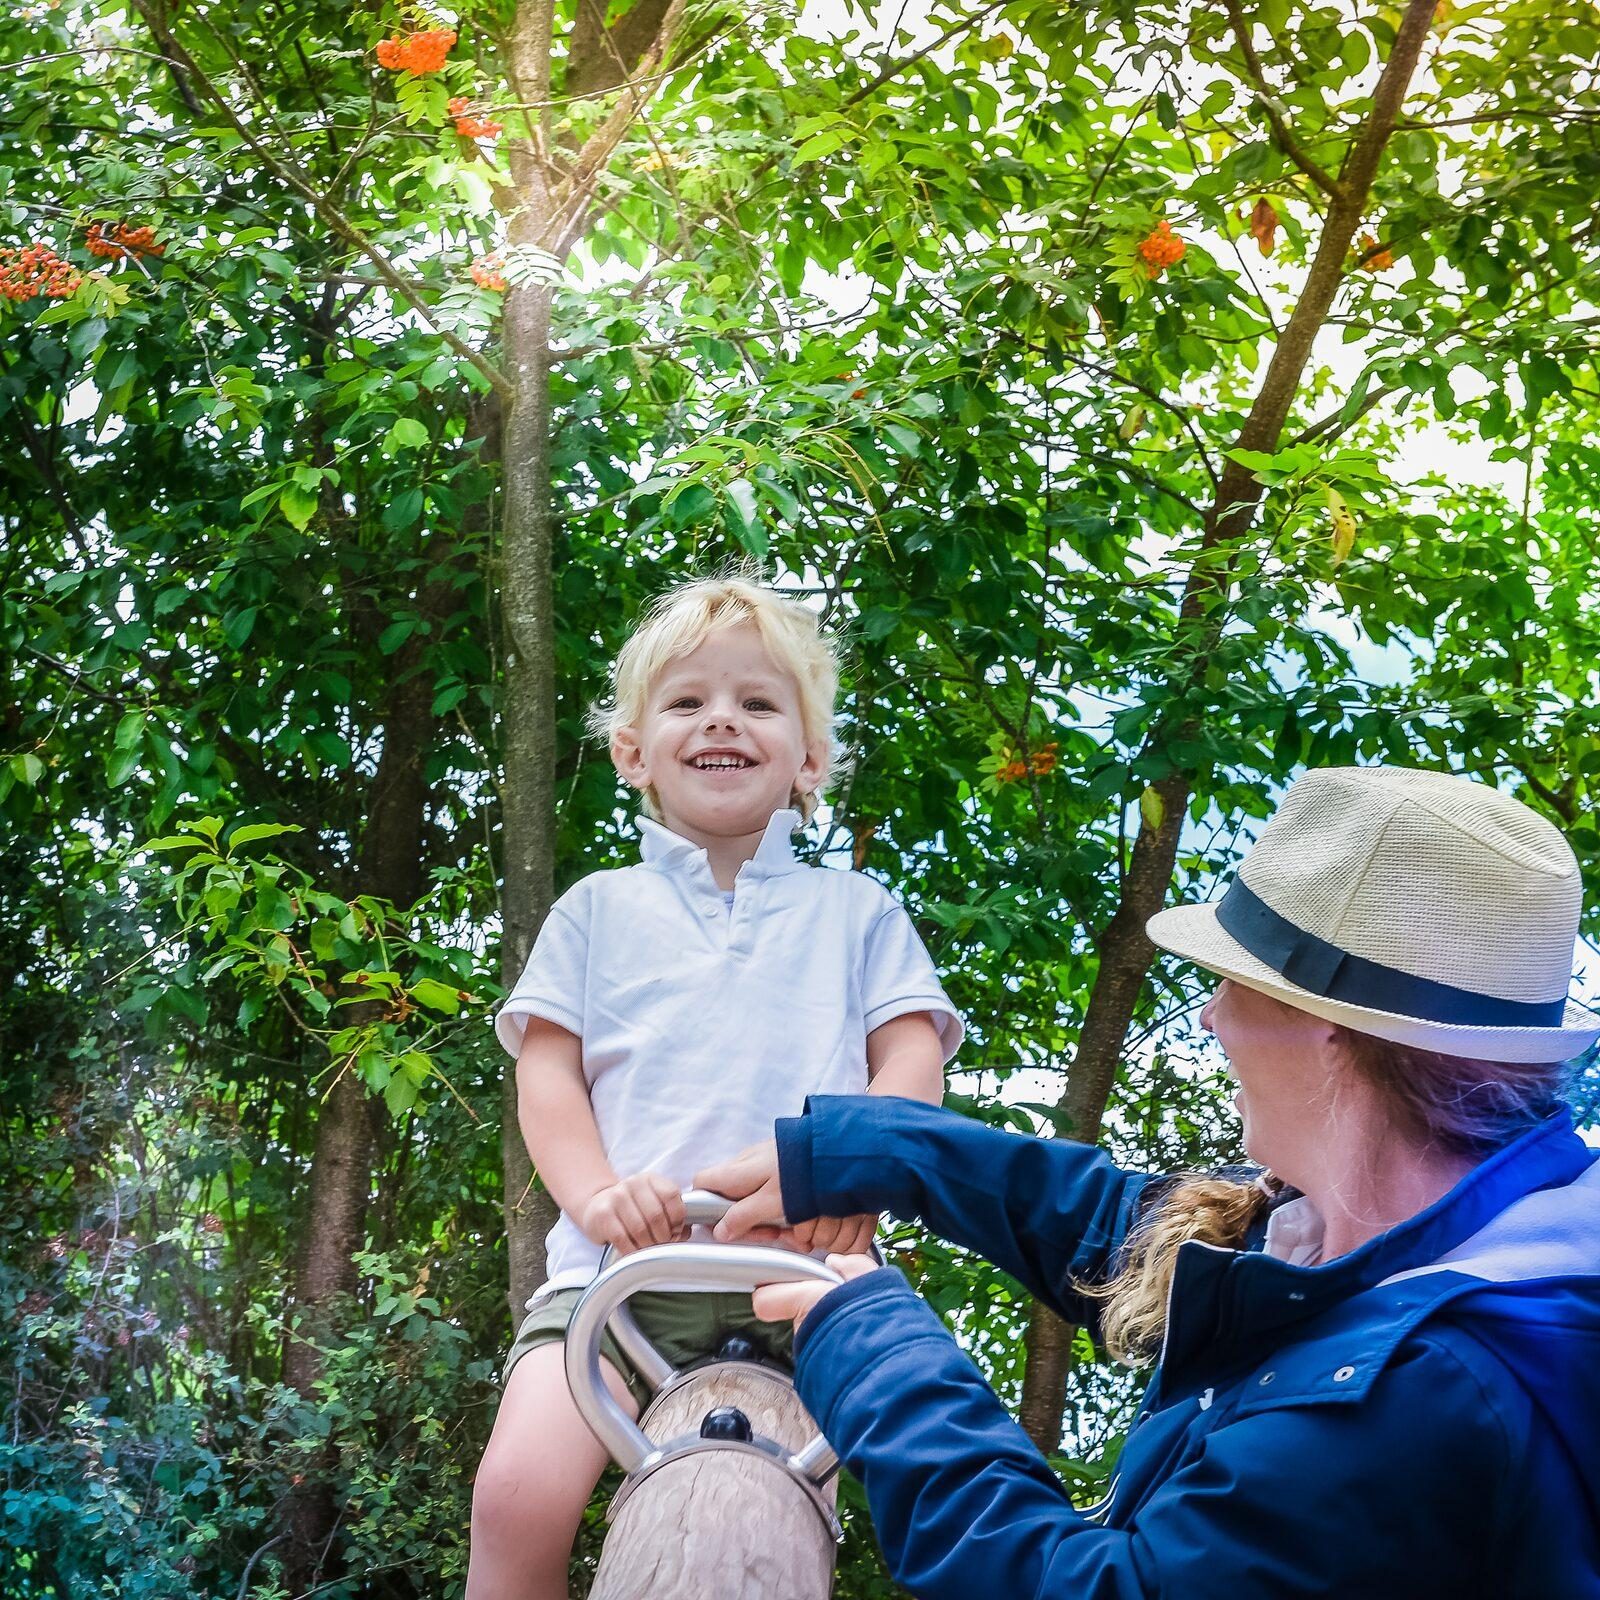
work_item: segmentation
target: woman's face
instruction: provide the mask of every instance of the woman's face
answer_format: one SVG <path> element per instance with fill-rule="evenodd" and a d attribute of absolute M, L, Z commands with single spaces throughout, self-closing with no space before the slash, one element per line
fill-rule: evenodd
<path fill-rule="evenodd" d="M 1250 1156 L 1293 1184 L 1296 1174 L 1315 1166 L 1326 1135 L 1334 1085 L 1341 1068 L 1333 1043 L 1334 1025 L 1231 980 L 1223 979 L 1201 1012 L 1201 1024 L 1218 1039 L 1238 1088 L 1233 1100 L 1243 1120 L 1243 1143 Z"/>

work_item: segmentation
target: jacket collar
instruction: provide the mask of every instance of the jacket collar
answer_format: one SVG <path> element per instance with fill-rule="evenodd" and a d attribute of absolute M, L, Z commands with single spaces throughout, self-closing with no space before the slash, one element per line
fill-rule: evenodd
<path fill-rule="evenodd" d="M 707 850 L 652 819 L 640 816 L 636 823 L 641 842 L 641 856 L 645 865 L 667 873 L 709 871 Z M 803 867 L 794 854 L 792 835 L 803 823 L 798 810 L 780 809 L 771 815 L 753 858 L 740 869 L 739 876 L 745 878 L 773 875 Z"/>
<path fill-rule="evenodd" d="M 1573 1182 L 1597 1158 L 1574 1132 L 1570 1109 L 1563 1105 L 1530 1130 L 1477 1165 L 1432 1206 L 1345 1255 L 1322 1265 L 1300 1265 L 1256 1251 L 1235 1252 L 1191 1242 L 1181 1247 L 1175 1269 L 1164 1365 L 1169 1371 L 1199 1357 L 1246 1360 L 1259 1345 L 1280 1343 L 1293 1328 L 1399 1276 L 1436 1262 L 1484 1228 L 1487 1223 L 1525 1195 Z M 1390 1331 L 1397 1337 L 1429 1314 L 1437 1303 L 1462 1291 L 1459 1275 L 1448 1271 L 1411 1279 L 1391 1309 Z"/>

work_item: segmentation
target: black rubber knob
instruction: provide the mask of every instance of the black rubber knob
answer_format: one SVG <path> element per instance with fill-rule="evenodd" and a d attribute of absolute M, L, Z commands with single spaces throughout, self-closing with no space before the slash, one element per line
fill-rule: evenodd
<path fill-rule="evenodd" d="M 757 1351 L 752 1341 L 744 1336 L 735 1334 L 726 1338 L 716 1352 L 716 1358 L 720 1361 L 741 1361 L 749 1362 L 757 1360 Z"/>
<path fill-rule="evenodd" d="M 699 1432 L 702 1438 L 715 1440 L 750 1442 L 754 1434 L 749 1419 L 742 1411 L 734 1407 L 719 1407 L 708 1412 L 702 1421 Z"/>

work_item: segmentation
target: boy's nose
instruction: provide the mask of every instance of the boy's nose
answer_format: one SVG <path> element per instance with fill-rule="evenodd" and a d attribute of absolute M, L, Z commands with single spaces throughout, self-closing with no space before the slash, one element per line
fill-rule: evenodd
<path fill-rule="evenodd" d="M 721 707 L 719 708 L 708 708 L 705 723 L 707 730 L 718 728 L 736 729 L 738 725 L 737 709 L 730 707 Z"/>

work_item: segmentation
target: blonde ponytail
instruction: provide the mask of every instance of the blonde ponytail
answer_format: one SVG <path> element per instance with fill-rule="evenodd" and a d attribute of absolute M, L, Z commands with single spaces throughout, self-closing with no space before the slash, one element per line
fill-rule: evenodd
<path fill-rule="evenodd" d="M 1241 1249 L 1250 1229 L 1267 1208 L 1275 1180 L 1240 1182 L 1197 1174 L 1179 1179 L 1129 1238 L 1118 1273 L 1103 1285 L 1077 1285 L 1081 1293 L 1104 1306 L 1100 1319 L 1101 1338 L 1113 1358 L 1135 1365 L 1149 1362 L 1158 1354 L 1165 1331 L 1168 1297 L 1179 1247 L 1191 1239 L 1226 1249 Z"/>

